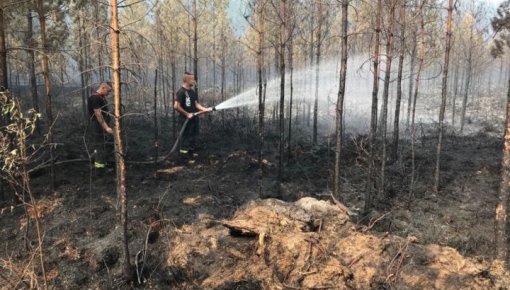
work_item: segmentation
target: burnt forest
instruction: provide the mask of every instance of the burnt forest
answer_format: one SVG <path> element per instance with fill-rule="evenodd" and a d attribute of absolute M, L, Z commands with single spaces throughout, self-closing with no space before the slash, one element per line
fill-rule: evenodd
<path fill-rule="evenodd" d="M 31 289 L 209 289 L 213 290 L 372 289 L 510 289 L 510 0 L 0 0 L 0 290 Z"/>

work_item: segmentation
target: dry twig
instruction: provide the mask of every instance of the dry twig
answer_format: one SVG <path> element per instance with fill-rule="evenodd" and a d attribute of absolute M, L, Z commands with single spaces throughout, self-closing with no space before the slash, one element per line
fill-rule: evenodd
<path fill-rule="evenodd" d="M 378 222 L 387 216 L 390 213 L 386 213 L 377 218 L 376 219 L 372 218 L 367 226 L 363 227 L 364 228 L 360 231 L 364 233 L 365 233 L 372 229 L 375 225 Z"/>
<path fill-rule="evenodd" d="M 396 282 L 399 276 L 401 267 L 407 251 L 408 249 L 409 243 L 413 240 L 409 238 L 407 238 L 405 242 L 401 243 L 399 243 L 399 248 L 397 254 L 393 257 L 388 266 L 386 272 L 387 272 L 387 276 L 384 283 L 391 284 L 395 282 Z M 395 272 L 391 273 L 390 273 L 393 268 Z"/>

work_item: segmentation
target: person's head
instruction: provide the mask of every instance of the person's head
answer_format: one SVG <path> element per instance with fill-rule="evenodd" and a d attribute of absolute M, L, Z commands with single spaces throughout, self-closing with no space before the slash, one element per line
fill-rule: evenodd
<path fill-rule="evenodd" d="M 186 72 L 185 71 L 183 78 L 183 83 L 186 87 L 190 88 L 194 86 L 196 84 L 195 77 L 192 73 Z"/>
<path fill-rule="evenodd" d="M 101 83 L 96 92 L 101 95 L 106 96 L 112 91 L 112 88 L 108 83 L 104 82 L 102 83 Z"/>

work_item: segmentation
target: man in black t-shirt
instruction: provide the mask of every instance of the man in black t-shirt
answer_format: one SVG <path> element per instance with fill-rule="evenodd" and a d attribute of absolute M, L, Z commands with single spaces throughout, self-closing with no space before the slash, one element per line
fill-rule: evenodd
<path fill-rule="evenodd" d="M 97 169 L 105 168 L 105 158 L 106 146 L 105 142 L 108 135 L 113 134 L 113 130 L 109 125 L 111 119 L 106 98 L 112 90 L 111 86 L 106 83 L 101 83 L 97 91 L 88 97 L 88 105 L 89 125 L 88 129 L 90 138 L 90 143 L 92 151 L 92 156 L 94 160 L 94 167 Z"/>
<path fill-rule="evenodd" d="M 194 75 L 185 71 L 183 79 L 183 83 L 180 89 L 176 93 L 176 97 L 174 107 L 180 114 L 179 120 L 182 126 L 187 118 L 189 121 L 183 133 L 180 148 L 180 154 L 192 154 L 196 146 L 196 140 L 199 130 L 199 121 L 198 117 L 194 117 L 193 113 L 208 111 L 212 111 L 212 108 L 206 108 L 199 103 L 197 94 L 192 88 L 196 83 Z"/>

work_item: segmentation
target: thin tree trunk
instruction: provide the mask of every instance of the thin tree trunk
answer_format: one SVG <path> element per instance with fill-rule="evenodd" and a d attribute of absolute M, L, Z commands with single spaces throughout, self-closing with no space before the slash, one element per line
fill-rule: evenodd
<path fill-rule="evenodd" d="M 459 88 L 459 90 L 462 90 L 464 88 L 466 81 L 467 70 L 464 69 L 462 72 L 461 77 Z M 453 117 L 454 121 L 456 120 L 455 115 L 456 117 L 456 107 L 453 108 L 455 109 Z M 455 125 L 455 123 L 452 124 Z M 458 94 L 457 95 L 458 97 Z M 461 108 L 462 110 L 462 107 Z"/>
<path fill-rule="evenodd" d="M 20 70 L 18 65 L 16 65 L 16 72 L 17 70 L 16 77 L 16 87 L 18 91 L 18 96 L 21 96 L 21 91 L 20 80 L 20 76 L 19 72 Z"/>
<path fill-rule="evenodd" d="M 446 43 L 444 64 L 442 86 L 442 100 L 440 109 L 439 120 L 439 134 L 437 146 L 436 157 L 436 162 L 434 178 L 434 190 L 436 193 L 439 191 L 440 181 L 440 159 L 442 143 L 444 127 L 445 110 L 446 106 L 447 95 L 448 73 L 450 52 L 451 48 L 452 23 L 453 13 L 453 0 L 449 0 L 448 9 L 447 29 L 446 34 Z"/>
<path fill-rule="evenodd" d="M 394 28 L 395 18 L 395 11 L 396 1 L 392 0 L 391 3 L 389 20 L 388 35 L 386 46 L 386 68 L 383 91 L 382 119 L 382 130 L 381 134 L 382 138 L 382 147 L 381 162 L 379 192 L 379 196 L 382 197 L 385 189 L 385 171 L 387 148 L 386 150 L 387 124 L 387 119 L 389 96 L 389 90 L 393 57 Z"/>
<path fill-rule="evenodd" d="M 52 102 L 51 90 L 52 90 L 49 72 L 49 52 L 47 48 L 46 41 L 46 21 L 43 4 L 43 0 L 39 0 L 38 3 L 39 4 L 38 11 L 40 25 L 41 43 L 43 56 L 42 57 L 42 72 L 44 79 L 47 100 L 46 103 L 46 111 L 48 122 L 48 128 L 47 139 L 49 144 L 50 144 L 49 148 L 51 167 L 50 165 L 51 186 L 52 190 L 55 190 L 55 172 L 54 167 L 53 136 L 52 127 L 53 123 Z"/>
<path fill-rule="evenodd" d="M 166 79 L 169 75 L 167 65 L 167 60 L 165 56 L 162 57 L 162 62 L 158 69 L 159 70 L 161 71 L 159 78 L 159 88 L 161 95 L 160 105 L 162 105 L 165 118 L 168 119 L 169 111 L 169 103 L 167 91 L 167 84 Z"/>
<path fill-rule="evenodd" d="M 410 129 L 409 128 L 410 121 L 411 117 L 411 111 L 413 99 L 413 78 L 415 71 L 416 60 L 417 48 L 417 38 L 416 34 L 413 29 L 413 43 L 410 62 L 410 70 L 409 83 L 408 94 L 407 111 L 406 126 L 406 130 Z"/>
<path fill-rule="evenodd" d="M 36 111 L 40 112 L 39 106 L 36 77 L 35 62 L 36 62 L 34 48 L 35 50 L 35 45 L 33 37 L 33 21 L 32 12 L 30 9 L 27 15 L 27 23 L 28 27 L 27 32 L 27 41 L 29 60 L 28 58 L 29 72 L 29 79 L 32 98 L 33 106 Z"/>
<path fill-rule="evenodd" d="M 163 44 L 164 40 L 163 31 L 161 27 L 161 17 L 158 12 L 157 16 L 158 34 L 159 47 L 158 60 L 158 69 L 155 69 L 160 71 L 159 76 L 160 74 L 160 91 L 162 96 L 161 98 L 163 105 L 165 116 L 167 119 L 169 111 L 169 106 L 166 91 L 166 85 L 165 78 L 168 76 L 166 72 L 165 67 L 167 67 L 166 62 L 166 58 L 167 54 L 164 52 L 164 48 Z M 156 79 L 157 79 L 157 74 L 155 75 Z M 154 82 L 157 83 L 157 81 Z"/>
<path fill-rule="evenodd" d="M 508 237 L 506 229 L 508 225 L 507 223 L 510 188 L 510 77 L 508 83 L 507 99 L 506 122 L 504 137 L 502 162 L 501 163 L 501 179 L 498 194 L 498 201 L 495 214 L 496 224 L 495 238 L 496 254 L 496 258 L 508 266 Z"/>
<path fill-rule="evenodd" d="M 369 212 L 372 207 L 374 196 L 374 185 L 375 179 L 373 175 L 374 159 L 375 159 L 374 152 L 375 143 L 376 139 L 377 123 L 378 98 L 379 84 L 379 70 L 380 54 L 382 11 L 382 0 L 377 0 L 376 25 L 376 30 L 375 49 L 373 59 L 374 64 L 373 77 L 372 105 L 370 130 L 369 135 L 369 157 L 368 164 L 369 162 L 367 189 L 367 195 L 365 201 L 364 211 Z"/>
<path fill-rule="evenodd" d="M 185 69 L 187 72 L 188 68 L 188 60 L 191 67 L 192 49 L 192 37 L 191 30 L 192 32 L 191 21 L 191 15 L 192 14 L 188 13 L 187 18 L 187 29 L 188 43 L 187 56 L 185 56 L 186 60 Z M 190 2 L 190 1 L 194 1 L 192 0 L 188 0 L 188 8 L 189 10 Z"/>
<path fill-rule="evenodd" d="M 274 59 L 275 73 L 279 73 L 279 61 L 278 48 L 276 45 L 274 48 Z"/>
<path fill-rule="evenodd" d="M 10 57 L 6 62 L 7 66 L 7 75 L 8 75 L 7 79 L 8 79 L 7 83 L 7 87 L 12 88 L 10 87 L 14 87 L 13 82 L 14 79 L 13 74 L 13 65 L 14 67 L 13 61 Z M 4 41 L 6 41 L 5 38 Z"/>
<path fill-rule="evenodd" d="M 473 45 L 471 44 L 473 37 L 473 32 L 471 27 L 470 42 L 470 46 L 468 50 L 468 54 L 467 65 L 468 65 L 466 73 L 466 79 L 465 83 L 463 100 L 462 104 L 461 121 L 461 127 L 460 131 L 462 135 L 463 132 L 465 123 L 466 111 L 467 104 L 470 86 L 471 82 L 472 70 L 472 57 Z"/>
<path fill-rule="evenodd" d="M 204 87 L 209 88 L 210 86 L 210 70 L 209 68 L 210 62 L 208 58 L 208 57 L 204 59 L 205 65 L 205 72 L 207 72 L 204 77 L 203 84 Z"/>
<path fill-rule="evenodd" d="M 193 0 L 193 12 L 192 10 L 193 16 L 192 15 L 193 23 L 193 64 L 194 76 L 196 81 L 196 85 L 194 87 L 195 91 L 198 95 L 199 80 L 198 75 L 198 53 L 197 49 L 198 39 L 197 28 L 198 24 L 197 5 L 197 0 Z"/>
<path fill-rule="evenodd" d="M 175 102 L 176 88 L 176 62 L 175 51 L 173 47 L 172 50 L 171 62 L 172 78 L 171 77 L 172 84 L 172 107 Z M 176 110 L 172 110 L 172 128 L 173 136 L 174 140 L 176 137 L 177 131 L 176 133 L 177 128 L 176 123 L 177 122 L 176 117 Z M 174 45 L 177 45 L 176 41 Z"/>
<path fill-rule="evenodd" d="M 257 3 L 258 39 L 257 62 L 258 91 L 259 104 L 258 121 L 259 148 L 258 149 L 259 177 L 259 193 L 263 192 L 262 191 L 262 176 L 263 163 L 262 154 L 264 142 L 264 105 L 263 84 L 262 73 L 264 64 L 263 57 L 264 57 L 263 50 L 265 33 L 264 12 L 264 0 L 258 0 Z"/>
<path fill-rule="evenodd" d="M 312 17 L 312 21 L 311 19 L 310 23 L 310 68 L 306 73 L 308 79 L 312 79 L 313 59 L 313 50 L 314 52 L 313 45 L 313 24 L 312 26 L 313 18 L 313 14 L 309 17 Z M 312 114 L 311 115 L 312 106 L 310 101 L 306 99 L 305 103 L 306 117 L 306 126 L 310 127 L 310 122 Z M 306 85 L 309 82 L 305 82 Z M 311 83 L 310 86 L 312 86 Z"/>
<path fill-rule="evenodd" d="M 226 91 L 225 93 L 226 87 L 226 39 L 222 28 L 221 40 L 222 42 L 222 57 L 221 62 L 222 60 L 221 77 L 221 102 L 225 101 L 225 97 Z M 222 128 L 225 128 L 225 112 L 222 112 L 221 117 L 222 115 Z"/>
<path fill-rule="evenodd" d="M 318 106 L 319 84 L 320 63 L 321 51 L 321 38 L 323 17 L 322 16 L 322 8 L 323 6 L 322 1 L 319 1 L 318 5 L 318 22 L 317 37 L 316 42 L 317 40 L 316 53 L 316 67 L 315 90 L 315 95 L 313 113 L 314 113 L 313 118 L 313 145 L 317 145 L 318 125 Z"/>
<path fill-rule="evenodd" d="M 84 124 L 87 124 L 88 120 L 87 103 L 87 92 L 85 88 L 85 79 L 84 72 L 85 70 L 83 52 L 83 16 L 81 10 L 79 13 L 78 27 L 79 53 L 79 62 L 78 62 L 80 73 L 80 78 L 82 103 L 82 107 L 84 122 Z"/>
<path fill-rule="evenodd" d="M 159 149 L 158 130 L 157 109 L 157 85 L 158 75 L 158 71 L 156 68 L 155 72 L 154 85 L 154 145 L 155 153 L 154 164 L 156 170 L 157 168 L 157 164 Z"/>
<path fill-rule="evenodd" d="M 168 68 L 167 63 L 168 65 L 167 55 L 163 53 L 163 48 L 161 52 L 163 56 L 164 55 L 162 59 L 162 62 L 160 66 L 161 73 L 160 80 L 160 88 L 163 96 L 162 98 L 164 107 L 165 117 L 167 120 L 169 115 L 170 107 L 168 96 L 168 76 L 169 76 L 168 72 Z"/>
<path fill-rule="evenodd" d="M 5 28 L 4 11 L 3 7 L 0 7 L 0 87 L 4 87 L 2 88 L 8 89 L 9 86 L 8 81 L 7 58 L 6 42 L 5 35 Z"/>
<path fill-rule="evenodd" d="M 336 109 L 336 135 L 335 158 L 334 181 L 334 194 L 339 200 L 342 190 L 342 186 L 340 181 L 341 163 L 341 156 L 343 129 L 343 120 L 344 100 L 346 83 L 348 54 L 348 12 L 349 0 L 342 0 L 342 19 L 341 36 L 342 40 L 341 49 L 341 66 L 339 82 L 339 88 Z"/>
<path fill-rule="evenodd" d="M 100 22 L 102 18 L 99 13 L 100 10 L 99 5 L 100 5 L 99 0 L 95 0 L 95 17 L 97 21 L 95 30 L 96 34 L 96 40 L 101 44 L 98 47 L 97 62 L 98 60 L 99 81 L 102 82 L 105 80 L 104 71 L 105 69 L 103 65 L 102 54 L 103 56 L 103 46 L 102 44 L 100 32 L 102 23 Z"/>
<path fill-rule="evenodd" d="M 276 105 L 272 107 L 272 123 L 275 131 L 279 130 L 278 129 L 279 124 L 276 120 L 277 118 L 277 114 L 279 106 L 280 106 L 278 101 Z"/>
<path fill-rule="evenodd" d="M 123 271 L 125 278 L 131 279 L 131 268 L 128 241 L 128 215 L 127 211 L 128 199 L 126 191 L 126 177 L 125 154 L 121 113 L 121 94 L 120 55 L 120 48 L 119 37 L 120 33 L 118 21 L 118 15 L 117 0 L 110 0 L 111 22 L 110 32 L 111 36 L 112 58 L 113 87 L 114 97 L 114 115 L 115 125 L 114 130 L 115 148 L 115 152 L 117 171 L 117 194 L 120 201 L 120 226 L 122 226 L 124 258 Z"/>
<path fill-rule="evenodd" d="M 308 79 L 312 79 L 312 74 L 314 62 L 314 56 L 313 58 L 314 52 L 314 43 L 313 22 L 313 12 L 310 17 L 312 18 L 310 22 L 310 45 L 309 49 L 310 63 L 310 69 L 307 71 Z M 308 127 L 310 126 L 311 116 L 311 112 L 312 108 L 311 103 L 308 99 L 306 102 L 306 123 Z"/>
<path fill-rule="evenodd" d="M 8 79 L 7 74 L 7 50 L 5 46 L 5 28 L 4 11 L 3 7 L 0 7 L 0 88 L 3 87 L 4 89 L 8 89 L 9 87 Z"/>
<path fill-rule="evenodd" d="M 467 106 L 470 87 L 471 83 L 472 71 L 473 60 L 472 58 L 473 52 L 473 48 L 474 48 L 472 43 L 473 39 L 473 31 L 474 27 L 470 27 L 470 38 L 468 52 L 467 64 L 466 79 L 464 85 L 464 95 L 462 104 L 461 117 L 461 127 L 460 131 L 462 135 L 463 132 L 465 123 L 466 112 Z"/>
<path fill-rule="evenodd" d="M 264 127 L 261 129 L 265 130 L 265 124 L 266 126 L 265 119 L 265 113 L 266 109 L 265 104 L 266 104 L 267 88 L 267 79 L 268 71 L 266 62 L 263 57 L 263 64 L 262 62 L 263 70 L 263 99 L 262 103 L 263 109 L 263 123 Z"/>
<path fill-rule="evenodd" d="M 288 48 L 289 57 L 290 78 L 289 82 L 290 82 L 289 110 L 288 131 L 288 138 L 287 142 L 288 146 L 288 158 L 289 162 L 292 157 L 292 126 L 293 104 L 293 93 L 294 89 L 293 84 L 293 73 L 294 69 L 293 64 L 293 41 L 291 38 L 290 41 Z"/>
<path fill-rule="evenodd" d="M 409 202 L 414 194 L 415 172 L 416 169 L 415 164 L 415 140 L 416 135 L 415 120 L 416 104 L 418 96 L 419 91 L 420 79 L 424 61 L 425 53 L 425 28 L 424 13 L 423 8 L 427 0 L 422 0 L 420 7 L 420 50 L 418 64 L 418 68 L 416 76 L 416 81 L 414 94 L 412 107 L 411 122 L 411 157 L 411 180 L 409 194 Z"/>
<path fill-rule="evenodd" d="M 456 100 L 458 92 L 458 88 L 459 84 L 458 85 L 459 79 L 459 68 L 460 66 L 458 62 L 457 63 L 455 67 L 455 76 L 453 86 L 452 106 L 452 119 L 451 123 L 452 125 L 452 129 L 455 129 L 455 116 L 456 104 Z"/>
<path fill-rule="evenodd" d="M 279 152 L 278 175 L 278 181 L 281 183 L 283 180 L 283 163 L 284 141 L 284 119 L 285 81 L 285 42 L 286 32 L 285 34 L 286 26 L 286 0 L 281 0 L 281 11 L 280 18 L 281 16 L 280 29 L 280 49 L 279 53 L 280 59 L 280 93 L 279 116 Z"/>
<path fill-rule="evenodd" d="M 216 26 L 214 26 L 213 31 L 213 71 L 213 88 L 215 93 L 216 91 L 217 75 L 216 66 L 216 62 L 217 58 L 216 51 L 217 47 L 216 46 L 217 41 L 216 36 Z M 215 9 L 214 6 L 213 9 Z M 215 13 L 215 10 L 214 11 Z"/>
<path fill-rule="evenodd" d="M 466 73 L 466 79 L 464 91 L 464 95 L 462 104 L 461 115 L 461 126 L 460 133 L 462 134 L 464 129 L 467 106 L 468 97 L 471 78 L 472 65 L 470 61 L 468 64 L 468 70 Z"/>
<path fill-rule="evenodd" d="M 90 66 L 90 47 L 92 46 L 85 44 L 86 42 L 87 44 L 87 38 L 90 40 L 90 37 L 87 37 L 88 36 L 85 32 L 84 37 L 84 43 L 82 50 L 83 48 L 83 57 L 84 71 L 82 71 L 83 77 L 84 75 L 85 88 L 85 92 L 86 96 L 90 95 L 90 91 L 91 73 L 89 72 Z M 85 21 L 83 24 L 85 25 Z"/>
<path fill-rule="evenodd" d="M 20 157 L 22 161 L 21 169 L 20 173 L 22 181 L 23 200 L 26 192 L 29 196 L 30 204 L 34 211 L 34 218 L 36 226 L 36 232 L 38 243 L 38 249 L 41 269 L 42 277 L 43 275 L 44 289 L 46 290 L 48 289 L 48 285 L 46 273 L 46 268 L 44 262 L 44 241 L 43 243 L 44 236 L 40 220 L 40 215 L 30 184 L 30 177 L 27 170 L 26 166 L 26 162 L 28 158 L 26 154 L 26 141 L 27 137 L 24 131 L 21 137 L 19 137 L 17 146 L 20 153 Z M 27 234 L 28 232 L 28 226 L 31 220 L 27 219 Z M 19 103 L 15 104 L 19 107 Z"/>
<path fill-rule="evenodd" d="M 398 153 L 399 135 L 400 127 L 399 129 L 400 121 L 400 116 L 402 93 L 402 88 L 403 66 L 404 61 L 406 48 L 405 41 L 406 19 L 406 5 L 407 0 L 402 0 L 402 3 L 400 11 L 400 18 L 402 22 L 401 26 L 400 37 L 400 51 L 398 68 L 397 85 L 397 95 L 395 108 L 394 121 L 394 125 L 392 155 L 392 160 L 396 160 Z"/>

